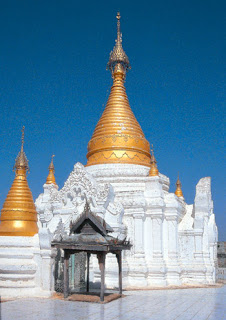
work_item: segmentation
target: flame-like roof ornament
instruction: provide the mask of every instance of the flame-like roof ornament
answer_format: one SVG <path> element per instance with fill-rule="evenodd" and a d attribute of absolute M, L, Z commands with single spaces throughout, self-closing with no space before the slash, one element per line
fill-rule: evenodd
<path fill-rule="evenodd" d="M 123 68 L 125 73 L 127 70 L 131 69 L 130 63 L 128 58 L 125 52 L 122 47 L 122 35 L 120 29 L 120 19 L 121 17 L 119 12 L 118 12 L 116 17 L 117 19 L 117 38 L 115 41 L 116 43 L 112 51 L 111 50 L 109 61 L 107 65 L 107 70 L 110 70 L 113 74 L 116 65 L 120 63 Z"/>

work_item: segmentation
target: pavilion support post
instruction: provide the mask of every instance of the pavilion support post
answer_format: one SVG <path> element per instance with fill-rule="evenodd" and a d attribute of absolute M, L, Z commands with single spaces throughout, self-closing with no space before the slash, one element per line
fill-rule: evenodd
<path fill-rule="evenodd" d="M 102 253 L 101 253 L 97 255 L 99 264 L 99 266 L 101 273 L 101 286 L 100 301 L 104 301 L 105 282 L 105 261 L 106 253 L 104 252 Z"/>
<path fill-rule="evenodd" d="M 116 253 L 117 260 L 118 262 L 119 278 L 119 293 L 121 296 L 122 292 L 122 262 L 121 251 L 120 251 Z"/>
<path fill-rule="evenodd" d="M 68 270 L 69 266 L 69 256 L 70 256 L 68 252 L 65 249 L 64 252 L 64 298 L 67 298 L 69 293 L 69 274 Z"/>
<path fill-rule="evenodd" d="M 89 292 L 89 271 L 90 257 L 90 253 L 87 253 L 87 278 L 86 287 L 86 291 Z"/>

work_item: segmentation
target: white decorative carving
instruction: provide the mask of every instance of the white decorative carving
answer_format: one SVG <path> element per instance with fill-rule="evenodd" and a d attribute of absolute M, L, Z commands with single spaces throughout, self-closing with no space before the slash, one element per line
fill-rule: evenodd
<path fill-rule="evenodd" d="M 65 226 L 62 222 L 62 219 L 60 219 L 57 227 L 54 233 L 53 240 L 60 241 L 68 234 L 70 233 L 65 230 Z"/>
<path fill-rule="evenodd" d="M 53 188 L 50 192 L 50 198 L 52 202 L 66 200 L 65 195 L 71 196 L 73 199 L 75 196 L 75 194 L 80 194 L 81 198 L 86 197 L 87 201 L 91 202 L 95 202 L 101 201 L 105 202 L 109 192 L 109 185 L 107 184 L 102 185 L 98 185 L 91 175 L 86 171 L 84 167 L 80 162 L 74 165 L 74 169 L 69 176 L 62 189 L 57 193 Z"/>
<path fill-rule="evenodd" d="M 101 184 L 96 181 L 91 174 L 90 175 L 81 163 L 76 163 L 74 169 L 69 176 L 62 189 L 58 191 L 53 185 L 44 185 L 44 194 L 41 194 L 36 201 L 36 207 L 39 214 L 39 219 L 43 225 L 47 225 L 53 233 L 59 225 L 63 223 L 65 232 L 69 233 L 70 223 L 75 221 L 83 211 L 86 201 L 89 203 L 90 209 L 91 211 L 105 220 L 113 229 L 116 236 L 125 237 L 125 226 L 123 226 L 122 219 L 124 211 L 122 204 L 118 201 L 114 200 L 115 195 L 112 186 L 106 183 Z M 60 222 L 58 217 L 62 217 Z"/>
<path fill-rule="evenodd" d="M 130 238 L 133 246 L 130 252 L 126 252 L 124 256 L 124 282 L 129 286 L 165 285 L 169 284 L 178 285 L 191 282 L 196 283 L 210 283 L 215 281 L 214 275 L 216 256 L 217 229 L 214 218 L 210 186 L 210 178 L 204 178 L 197 184 L 195 202 L 194 206 L 186 204 L 184 200 L 179 198 L 173 193 L 169 193 L 169 179 L 160 173 L 158 177 L 148 177 L 149 168 L 144 166 L 124 164 L 107 164 L 90 166 L 85 168 L 82 164 L 77 163 L 62 189 L 59 191 L 51 185 L 44 185 L 44 192 L 36 201 L 40 221 L 47 226 L 52 234 L 62 223 L 64 231 L 68 235 L 71 221 L 75 221 L 82 212 L 86 201 L 88 202 L 92 212 L 104 219 L 109 226 L 113 229 L 112 236 L 122 239 L 126 237 Z M 106 284 L 117 285 L 117 265 L 112 265 L 112 272 L 106 275 Z M 98 277 L 98 273 L 94 272 L 94 277 Z"/>

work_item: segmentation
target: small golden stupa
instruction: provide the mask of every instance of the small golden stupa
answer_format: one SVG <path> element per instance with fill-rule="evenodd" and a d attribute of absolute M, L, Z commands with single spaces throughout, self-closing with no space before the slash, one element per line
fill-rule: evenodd
<path fill-rule="evenodd" d="M 37 218 L 37 214 L 31 191 L 28 185 L 26 174 L 29 169 L 28 162 L 25 153 L 23 149 L 24 143 L 24 126 L 22 132 L 22 142 L 21 149 L 17 157 L 15 162 L 14 169 L 16 176 L 10 190 L 4 203 L 1 211 L 0 226 L 0 236 L 33 236 L 38 233 Z"/>
<path fill-rule="evenodd" d="M 127 56 L 122 47 L 122 38 L 120 28 L 120 12 L 117 15 L 117 36 L 116 43 L 113 50 L 110 54 L 110 58 L 107 67 L 112 73 L 113 81 L 113 85 L 104 111 L 95 129 L 91 139 L 88 145 L 87 162 L 87 166 L 98 164 L 115 163 L 124 163 L 144 165 L 150 167 L 150 159 L 151 159 L 149 142 L 146 140 L 143 132 L 130 107 L 124 84 L 126 73 L 131 67 Z"/>
<path fill-rule="evenodd" d="M 149 171 L 149 176 L 158 176 L 159 172 L 157 166 L 157 162 L 154 155 L 153 145 L 152 144 L 151 154 L 152 152 L 151 157 L 151 167 Z"/>
<path fill-rule="evenodd" d="M 55 172 L 54 164 L 53 163 L 53 159 L 55 155 L 52 155 L 51 163 L 50 164 L 48 168 L 49 169 L 49 173 L 46 180 L 46 184 L 53 184 L 57 185 L 56 182 L 54 174 Z"/>
<path fill-rule="evenodd" d="M 179 179 L 179 175 L 178 173 L 178 178 L 176 184 L 176 189 L 175 194 L 179 197 L 183 197 L 183 193 L 181 187 L 181 183 Z"/>

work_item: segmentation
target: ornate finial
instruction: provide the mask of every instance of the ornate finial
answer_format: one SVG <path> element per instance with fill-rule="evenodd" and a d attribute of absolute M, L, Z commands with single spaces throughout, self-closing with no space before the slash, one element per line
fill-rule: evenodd
<path fill-rule="evenodd" d="M 152 161 L 151 162 L 157 163 L 157 162 L 154 155 L 154 151 L 153 144 L 151 145 L 151 149 Z"/>
<path fill-rule="evenodd" d="M 122 42 L 121 34 L 120 29 L 120 21 L 121 15 L 120 17 L 120 12 L 117 12 L 117 17 L 116 15 L 117 21 L 117 38 L 116 42 L 120 42 L 121 41 Z"/>
<path fill-rule="evenodd" d="M 25 126 L 22 127 L 22 131 L 21 144 L 21 152 L 23 150 L 24 142 L 24 132 Z"/>
<path fill-rule="evenodd" d="M 153 145 L 152 143 L 151 156 L 151 167 L 149 172 L 149 176 L 158 176 L 159 172 L 157 166 L 157 162 L 155 158 L 154 153 Z"/>
<path fill-rule="evenodd" d="M 54 164 L 53 163 L 53 159 L 55 156 L 56 155 L 52 155 L 51 158 L 51 162 L 49 166 L 49 170 L 53 170 L 54 173 L 55 171 Z"/>
<path fill-rule="evenodd" d="M 47 177 L 46 184 L 55 184 L 56 186 L 55 175 L 54 177 L 55 170 L 53 162 L 53 157 L 54 159 L 55 155 L 52 155 L 51 160 L 51 162 L 48 168 L 49 169 L 49 173 Z"/>
<path fill-rule="evenodd" d="M 120 29 L 120 19 L 121 17 L 119 12 L 118 12 L 116 17 L 117 19 L 117 36 L 116 43 L 113 49 L 113 51 L 111 51 L 109 61 L 107 65 L 107 69 L 109 69 L 112 73 L 114 78 L 114 74 L 120 71 L 122 73 L 124 78 L 127 71 L 127 70 L 131 69 L 131 68 L 128 57 L 127 56 L 122 47 L 122 35 Z M 119 70 L 118 65 L 121 65 L 122 69 L 121 67 Z"/>
<path fill-rule="evenodd" d="M 176 184 L 176 189 L 175 194 L 179 197 L 183 197 L 183 193 L 181 187 L 181 183 L 179 179 L 179 173 L 178 171 L 178 176 Z"/>
<path fill-rule="evenodd" d="M 27 171 L 29 170 L 28 161 L 24 151 L 23 152 L 24 144 L 24 132 L 25 126 L 23 126 L 22 129 L 21 145 L 21 149 L 15 161 L 15 166 L 14 164 L 13 170 L 16 171 L 20 169 Z"/>

